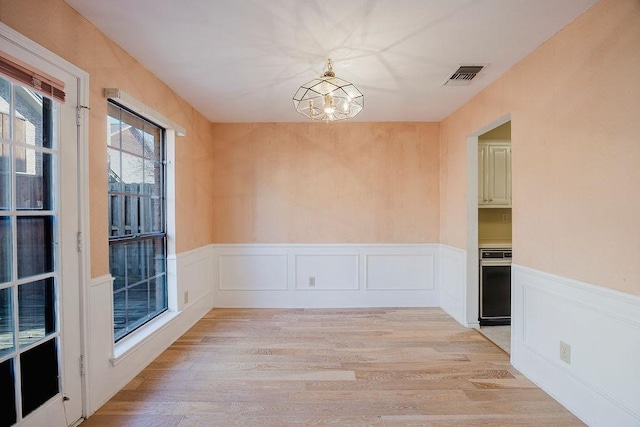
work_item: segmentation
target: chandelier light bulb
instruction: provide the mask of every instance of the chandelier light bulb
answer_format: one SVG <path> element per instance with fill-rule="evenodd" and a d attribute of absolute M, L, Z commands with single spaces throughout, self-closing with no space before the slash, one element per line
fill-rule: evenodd
<path fill-rule="evenodd" d="M 343 109 L 344 113 L 348 113 L 351 107 L 351 99 L 347 99 L 344 103 L 343 105 Z"/>
<path fill-rule="evenodd" d="M 324 96 L 324 112 L 327 114 L 333 114 L 335 110 L 334 105 L 333 97 L 329 94 L 328 94 Z"/>

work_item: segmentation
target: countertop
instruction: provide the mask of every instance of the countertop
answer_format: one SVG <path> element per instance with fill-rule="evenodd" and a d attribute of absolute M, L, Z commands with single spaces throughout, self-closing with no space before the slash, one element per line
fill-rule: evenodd
<path fill-rule="evenodd" d="M 479 240 L 478 245 L 479 249 L 512 249 L 512 244 L 511 240 L 485 239 Z"/>

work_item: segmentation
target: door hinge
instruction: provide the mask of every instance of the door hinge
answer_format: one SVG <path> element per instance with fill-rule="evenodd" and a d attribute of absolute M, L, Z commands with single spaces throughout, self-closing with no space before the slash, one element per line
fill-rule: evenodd
<path fill-rule="evenodd" d="M 79 361 L 80 375 L 83 376 L 85 375 L 85 359 L 84 355 L 81 355 Z"/>
<path fill-rule="evenodd" d="M 83 247 L 82 240 L 82 232 L 78 231 L 77 234 L 77 252 L 82 252 Z"/>

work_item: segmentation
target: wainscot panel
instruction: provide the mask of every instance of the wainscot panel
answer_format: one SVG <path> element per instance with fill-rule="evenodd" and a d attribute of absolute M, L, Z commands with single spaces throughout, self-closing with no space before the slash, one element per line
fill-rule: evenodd
<path fill-rule="evenodd" d="M 467 326 L 465 316 L 466 311 L 465 298 L 466 278 L 466 251 L 461 249 L 451 247 L 444 245 L 440 245 L 439 264 L 439 273 L 438 284 L 440 291 L 440 307 L 461 324 Z"/>
<path fill-rule="evenodd" d="M 427 290 L 431 290 L 435 289 L 434 273 L 435 273 L 434 254 L 422 255 L 403 254 L 399 255 L 389 254 L 383 254 L 379 255 L 367 255 L 367 289 L 374 290 L 416 290 L 420 289 Z"/>
<path fill-rule="evenodd" d="M 181 311 L 202 298 L 209 298 L 208 304 L 212 304 L 212 299 L 211 285 L 213 278 L 212 254 L 210 245 L 190 251 L 168 256 L 167 268 L 168 278 L 169 302 L 169 309 L 175 311 Z"/>
<path fill-rule="evenodd" d="M 512 268 L 512 364 L 589 425 L 640 426 L 640 394 L 637 389 L 640 382 L 640 364 L 637 359 L 640 352 L 640 297 L 522 267 L 514 264 Z M 560 343 L 569 344 L 568 363 L 561 359 Z"/>
<path fill-rule="evenodd" d="M 295 255 L 296 283 L 296 289 L 303 290 L 357 290 L 359 287 L 359 255 L 346 254 L 324 254 L 320 255 Z"/>
<path fill-rule="evenodd" d="M 249 254 L 245 255 L 241 254 L 223 254 L 218 256 L 219 280 L 219 289 L 224 290 L 249 291 L 271 291 L 286 290 L 288 287 L 287 272 L 288 267 L 287 262 L 287 255 L 277 254 Z"/>
<path fill-rule="evenodd" d="M 218 271 L 214 275 L 214 299 L 216 307 L 260 307 L 293 308 L 316 307 L 369 307 L 392 306 L 398 307 L 439 306 L 439 300 L 436 279 L 438 244 L 345 244 L 341 245 L 319 244 L 228 244 L 224 245 L 212 245 Z"/>

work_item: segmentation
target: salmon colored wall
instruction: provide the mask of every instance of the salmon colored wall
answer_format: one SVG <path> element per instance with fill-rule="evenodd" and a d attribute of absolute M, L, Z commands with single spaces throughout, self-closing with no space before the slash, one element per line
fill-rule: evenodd
<path fill-rule="evenodd" d="M 108 274 L 108 256 L 106 126 L 107 104 L 103 94 L 103 87 L 118 87 L 139 100 L 187 129 L 187 136 L 176 138 L 176 206 L 189 206 L 176 212 L 176 252 L 182 252 L 212 243 L 211 165 L 211 124 L 202 116 L 133 58 L 105 36 L 83 17 L 61 0 L 0 0 L 0 18 L 2 22 L 87 72 L 90 76 L 89 167 L 91 246 L 91 268 L 92 278 Z"/>
<path fill-rule="evenodd" d="M 439 239 L 439 125 L 435 123 L 256 123 L 252 124 L 214 124 L 214 235 L 216 243 L 279 243 L 437 243 Z"/>
<path fill-rule="evenodd" d="M 497 81 L 441 123 L 441 242 L 459 248 L 466 248 L 466 137 L 510 112 L 512 121 L 513 231 L 514 261 L 521 265 L 634 294 L 640 295 L 640 142 L 640 79 L 637 74 L 640 67 L 640 3 L 636 0 L 602 0 L 515 66 Z"/>

